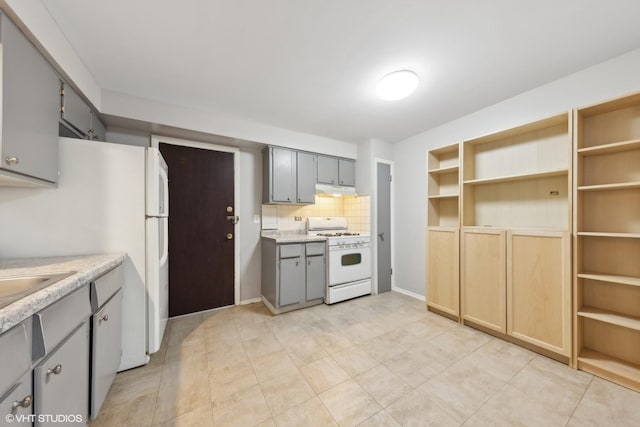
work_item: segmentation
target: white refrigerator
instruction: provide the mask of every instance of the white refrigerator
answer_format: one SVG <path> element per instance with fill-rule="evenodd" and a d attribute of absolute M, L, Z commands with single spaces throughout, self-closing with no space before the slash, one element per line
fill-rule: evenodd
<path fill-rule="evenodd" d="M 38 189 L 4 188 L 0 194 L 1 222 L 0 258 L 8 258 L 71 255 L 125 251 L 127 255 L 124 263 L 125 279 L 123 292 L 122 346 L 123 352 L 119 371 L 146 364 L 151 354 L 159 350 L 168 317 L 168 192 L 167 166 L 156 148 L 124 145 L 67 138 L 60 138 L 60 176 L 58 189 Z"/>

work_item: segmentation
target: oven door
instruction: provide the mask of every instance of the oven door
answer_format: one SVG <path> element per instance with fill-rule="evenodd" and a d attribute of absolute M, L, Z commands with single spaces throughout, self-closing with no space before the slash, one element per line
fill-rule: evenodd
<path fill-rule="evenodd" d="M 339 248 L 329 247 L 330 254 L 329 265 L 329 285 L 332 286 L 341 284 L 371 278 L 371 249 L 370 245 L 358 245 L 362 247 L 352 248 Z"/>

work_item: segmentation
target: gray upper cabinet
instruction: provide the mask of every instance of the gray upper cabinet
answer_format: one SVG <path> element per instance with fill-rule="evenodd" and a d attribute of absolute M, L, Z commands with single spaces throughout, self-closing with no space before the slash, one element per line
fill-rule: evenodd
<path fill-rule="evenodd" d="M 318 183 L 348 186 L 355 186 L 355 160 L 341 159 L 334 157 L 318 155 L 317 172 L 317 181 Z"/>
<path fill-rule="evenodd" d="M 22 179 L 33 184 L 52 184 L 58 181 L 58 120 L 57 113 L 59 101 L 57 88 L 58 76 L 48 62 L 4 14 L 0 14 L 1 73 L 2 77 L 1 98 L 1 122 L 0 150 L 1 154 L 0 183 L 14 185 Z"/>
<path fill-rule="evenodd" d="M 64 126 L 76 136 L 80 138 L 105 141 L 105 128 L 98 118 L 96 113 L 92 111 L 88 104 L 66 83 L 60 81 L 60 123 Z"/>
<path fill-rule="evenodd" d="M 339 177 L 338 158 L 326 156 L 319 155 L 317 163 L 317 183 L 333 184 L 338 185 L 339 181 Z"/>
<path fill-rule="evenodd" d="M 315 202 L 316 167 L 317 156 L 311 153 L 297 152 L 297 203 L 309 203 L 311 204 Z"/>
<path fill-rule="evenodd" d="M 355 186 L 355 161 L 351 160 L 343 159 L 339 159 L 338 163 L 339 175 L 339 184 L 345 186 Z"/>
<path fill-rule="evenodd" d="M 280 147 L 266 147 L 263 152 L 263 203 L 290 204 L 313 204 L 315 200 L 316 164 L 316 156 L 311 153 L 307 153 Z"/>
<path fill-rule="evenodd" d="M 296 175 L 296 159 L 294 151 L 286 149 L 274 147 L 269 147 L 270 151 L 270 175 L 271 189 L 270 196 L 272 202 L 276 202 L 293 203 L 295 199 Z"/>

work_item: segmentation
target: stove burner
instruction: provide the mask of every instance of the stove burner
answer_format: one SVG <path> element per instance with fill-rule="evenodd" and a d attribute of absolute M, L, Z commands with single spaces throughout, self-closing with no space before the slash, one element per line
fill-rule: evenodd
<path fill-rule="evenodd" d="M 322 233 L 318 234 L 318 236 L 327 237 L 332 237 L 351 236 L 357 236 L 361 235 L 359 233 L 343 232 L 338 232 L 336 233 Z"/>

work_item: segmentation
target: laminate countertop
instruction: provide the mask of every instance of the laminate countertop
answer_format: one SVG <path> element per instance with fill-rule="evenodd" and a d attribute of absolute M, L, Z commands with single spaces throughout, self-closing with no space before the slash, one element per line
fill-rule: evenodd
<path fill-rule="evenodd" d="M 57 273 L 74 272 L 74 273 L 48 286 L 31 293 L 26 292 L 6 297 L 0 297 L 0 305 L 8 304 L 0 309 L 0 334 L 51 304 L 97 277 L 122 263 L 127 253 L 113 253 L 107 254 L 38 258 L 31 258 L 0 260 L 0 279 L 10 277 L 53 274 Z"/>
<path fill-rule="evenodd" d="M 306 233 L 302 233 L 279 231 L 264 231 L 260 234 L 262 238 L 274 240 L 276 244 L 277 243 L 295 243 L 318 242 L 323 242 L 327 240 L 327 238 L 322 236 L 310 236 Z"/>

